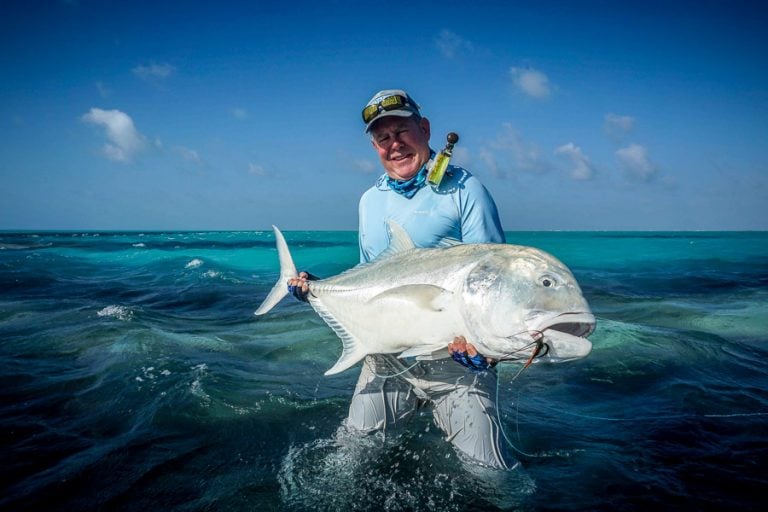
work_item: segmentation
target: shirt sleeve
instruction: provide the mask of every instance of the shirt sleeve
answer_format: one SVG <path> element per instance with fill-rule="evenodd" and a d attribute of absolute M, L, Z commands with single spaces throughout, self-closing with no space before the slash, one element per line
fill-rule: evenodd
<path fill-rule="evenodd" d="M 492 197 L 488 191 L 476 177 L 472 176 L 465 183 L 460 195 L 460 203 L 462 239 L 463 243 L 505 243 L 506 241 L 499 217 L 496 205 Z"/>
<path fill-rule="evenodd" d="M 372 190 L 367 190 L 361 197 L 358 206 L 358 233 L 359 255 L 361 263 L 369 262 L 374 258 L 376 254 L 372 252 L 376 245 L 376 233 L 372 233 L 371 224 L 374 218 L 379 220 L 377 221 L 383 223 L 384 214 L 377 205 Z"/>
<path fill-rule="evenodd" d="M 359 261 L 362 263 L 369 261 L 369 259 L 364 248 L 365 246 L 365 208 L 364 210 L 365 195 L 363 195 L 359 201 L 358 210 L 358 233 L 359 255 Z"/>

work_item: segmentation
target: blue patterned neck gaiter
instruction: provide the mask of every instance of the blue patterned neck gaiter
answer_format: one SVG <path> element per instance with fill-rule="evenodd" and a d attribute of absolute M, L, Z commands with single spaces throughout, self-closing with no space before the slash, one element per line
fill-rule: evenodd
<path fill-rule="evenodd" d="M 390 189 L 397 193 L 402 195 L 409 199 L 411 199 L 418 191 L 421 188 L 426 184 L 427 166 L 424 166 L 413 178 L 403 181 L 397 180 L 387 177 L 386 181 Z"/>

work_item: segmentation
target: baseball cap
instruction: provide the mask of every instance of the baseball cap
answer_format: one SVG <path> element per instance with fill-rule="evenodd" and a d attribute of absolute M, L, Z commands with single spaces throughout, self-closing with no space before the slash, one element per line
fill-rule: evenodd
<path fill-rule="evenodd" d="M 362 111 L 363 120 L 366 124 L 366 133 L 369 131 L 373 123 L 384 117 L 390 116 L 409 117 L 414 114 L 420 114 L 419 106 L 405 91 L 398 89 L 389 89 L 379 91 L 371 98 Z"/>

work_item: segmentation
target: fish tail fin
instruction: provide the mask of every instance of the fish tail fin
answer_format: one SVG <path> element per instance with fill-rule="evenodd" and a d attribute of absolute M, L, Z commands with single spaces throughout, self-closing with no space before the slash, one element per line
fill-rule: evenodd
<path fill-rule="evenodd" d="M 296 268 L 284 237 L 278 228 L 273 225 L 280 265 L 280 276 L 277 282 L 254 314 L 259 316 L 267 313 L 288 294 L 287 284 L 287 280 L 298 276 Z"/>

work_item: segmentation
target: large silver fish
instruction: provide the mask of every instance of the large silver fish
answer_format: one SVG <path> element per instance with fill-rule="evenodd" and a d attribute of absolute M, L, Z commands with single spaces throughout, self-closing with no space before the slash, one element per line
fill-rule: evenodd
<path fill-rule="evenodd" d="M 406 231 L 394 223 L 388 223 L 391 245 L 374 262 L 359 265 L 334 277 L 309 282 L 309 303 L 343 342 L 342 356 L 324 375 L 332 375 L 347 369 L 369 354 L 391 353 L 422 359 L 448 358 L 447 345 L 455 336 L 464 335 L 483 355 L 500 360 L 525 360 L 531 358 L 539 345 L 540 360 L 564 361 L 585 357 L 591 351 L 592 343 L 586 338 L 595 328 L 595 319 L 572 273 L 556 258 L 536 248 L 504 244 L 464 244 L 447 242 L 440 248 L 416 248 Z M 297 276 L 297 271 L 282 233 L 274 227 L 281 269 L 278 281 L 255 313 L 260 316 L 266 313 L 288 294 L 286 280 Z"/>

